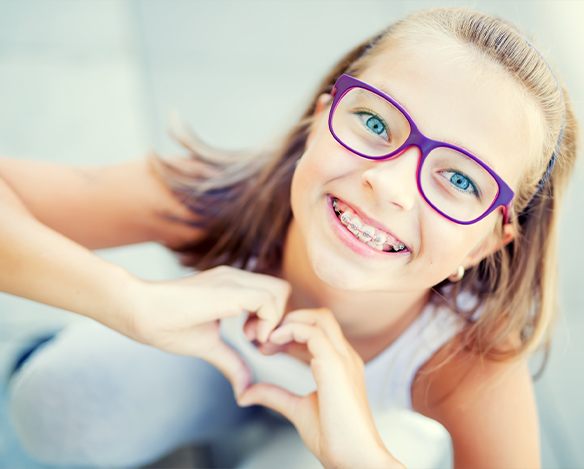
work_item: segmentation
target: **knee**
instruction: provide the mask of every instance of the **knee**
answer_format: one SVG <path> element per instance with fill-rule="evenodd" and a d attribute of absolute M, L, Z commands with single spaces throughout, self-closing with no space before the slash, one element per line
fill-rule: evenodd
<path fill-rule="evenodd" d="M 131 418 L 126 414 L 121 416 L 121 408 L 115 406 L 115 397 L 102 386 L 89 393 L 86 387 L 77 387 L 66 381 L 75 379 L 68 373 L 59 373 L 49 367 L 34 367 L 33 363 L 15 375 L 10 383 L 8 398 L 8 410 L 13 429 L 22 446 L 31 457 L 44 464 L 59 465 L 91 465 L 99 467 L 137 466 L 149 463 L 164 454 L 164 448 L 160 448 L 160 442 L 145 440 L 137 435 L 147 436 L 139 431 L 139 414 Z"/>
<path fill-rule="evenodd" d="M 233 402 L 230 407 L 223 403 L 233 401 L 232 389 L 220 372 L 202 360 L 168 354 L 135 342 L 100 325 L 84 323 L 64 331 L 52 343 L 30 357 L 12 378 L 8 387 L 9 412 L 16 435 L 33 458 L 45 463 L 61 465 L 127 466 L 143 465 L 155 460 L 185 442 L 205 439 L 212 432 L 228 425 L 239 415 L 250 410 L 240 408 Z"/>

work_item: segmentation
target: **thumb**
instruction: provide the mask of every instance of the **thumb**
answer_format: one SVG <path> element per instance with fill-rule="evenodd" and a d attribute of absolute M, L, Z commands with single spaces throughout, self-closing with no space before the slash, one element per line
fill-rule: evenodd
<path fill-rule="evenodd" d="M 202 358 L 217 368 L 231 383 L 234 393 L 236 400 L 240 394 L 252 381 L 252 374 L 247 364 L 234 349 L 222 341 L 218 341 L 215 346 L 206 353 Z"/>
<path fill-rule="evenodd" d="M 301 399 L 302 398 L 278 386 L 267 383 L 257 383 L 247 388 L 240 396 L 238 400 L 238 405 L 245 407 L 250 405 L 257 404 L 267 407 L 279 413 L 294 424 L 296 409 Z"/>

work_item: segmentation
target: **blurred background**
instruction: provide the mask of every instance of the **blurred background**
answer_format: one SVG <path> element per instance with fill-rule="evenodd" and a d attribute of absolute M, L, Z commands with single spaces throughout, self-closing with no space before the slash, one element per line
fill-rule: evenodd
<path fill-rule="evenodd" d="M 260 145 L 292 124 L 304 109 L 310 94 L 330 66 L 353 45 L 413 10 L 434 6 L 469 6 L 504 17 L 520 27 L 544 55 L 570 90 L 580 123 L 584 125 L 584 64 L 579 58 L 584 47 L 584 1 L 350 1 L 243 1 L 65 0 L 0 1 L 0 155 L 45 160 L 84 166 L 112 164 L 142 157 L 152 148 L 164 153 L 180 150 L 166 132 L 175 112 L 208 142 L 228 149 Z M 580 444 L 584 427 L 584 403 L 582 399 L 584 342 L 577 339 L 584 331 L 581 267 L 584 263 L 579 235 L 584 226 L 580 208 L 584 202 L 584 174 L 582 160 L 572 182 L 562 220 L 560 255 L 561 304 L 563 312 L 546 372 L 535 384 L 541 424 L 543 468 L 584 468 L 584 445 Z M 0 368 L 13 349 L 34 336 L 86 318 L 0 293 Z M 183 272 L 168 251 L 158 245 L 147 243 L 100 251 L 96 253 L 146 279 L 174 278 Z M 45 468 L 28 457 L 11 432 L 4 401 L 0 402 L 0 467 Z M 153 466 L 195 467 L 195 452 L 187 449 L 165 458 Z M 540 360 L 533 360 L 533 370 L 537 370 Z"/>

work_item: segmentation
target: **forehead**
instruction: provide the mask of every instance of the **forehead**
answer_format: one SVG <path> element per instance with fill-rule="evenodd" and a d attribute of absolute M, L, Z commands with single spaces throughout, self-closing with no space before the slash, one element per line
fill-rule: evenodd
<path fill-rule="evenodd" d="M 533 101 L 525 95 L 520 85 L 495 64 L 481 57 L 467 46 L 446 42 L 442 43 L 418 43 L 414 45 L 384 48 L 363 72 L 359 74 L 359 78 L 387 93 L 400 103 L 416 123 L 421 132 L 431 138 L 459 145 L 483 160 L 510 185 L 514 188 L 536 152 L 539 128 Z"/>

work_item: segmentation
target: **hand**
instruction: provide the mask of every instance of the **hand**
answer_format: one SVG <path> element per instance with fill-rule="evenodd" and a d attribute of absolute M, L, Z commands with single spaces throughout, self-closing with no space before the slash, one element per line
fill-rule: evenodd
<path fill-rule="evenodd" d="M 280 325 L 271 333 L 267 344 L 261 347 L 264 353 L 275 353 L 291 343 L 304 347 L 306 355 L 310 356 L 310 364 L 318 390 L 305 396 L 298 396 L 272 384 L 264 383 L 253 384 L 243 392 L 238 400 L 240 406 L 259 404 L 270 408 L 286 417 L 296 428 L 308 449 L 318 458 L 325 467 L 403 467 L 386 449 L 376 427 L 367 399 L 363 361 L 344 336 L 341 328 L 332 312 L 326 308 L 296 310 L 287 314 Z M 252 338 L 253 332 L 249 326 L 246 334 Z"/>
<path fill-rule="evenodd" d="M 138 341 L 172 353 L 195 356 L 202 358 L 215 366 L 230 380 L 236 397 L 251 381 L 251 372 L 248 366 L 236 351 L 220 338 L 220 318 L 242 314 L 243 310 L 255 312 L 259 319 L 258 330 L 260 340 L 266 340 L 270 331 L 281 321 L 291 289 L 288 282 L 279 278 L 222 265 L 178 280 L 158 282 L 138 281 L 131 290 L 130 302 L 133 321 L 132 334 L 126 334 Z"/>

